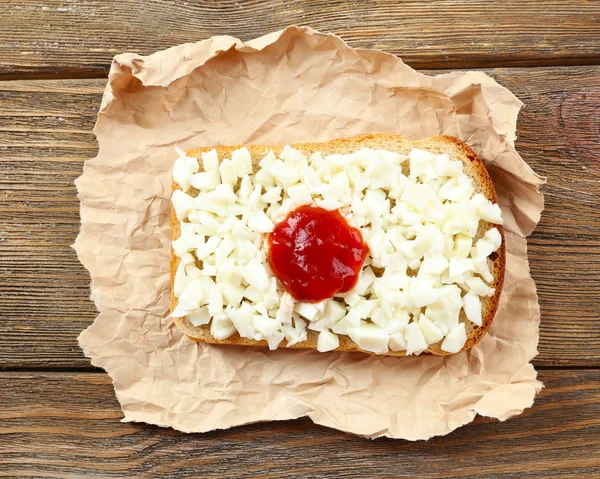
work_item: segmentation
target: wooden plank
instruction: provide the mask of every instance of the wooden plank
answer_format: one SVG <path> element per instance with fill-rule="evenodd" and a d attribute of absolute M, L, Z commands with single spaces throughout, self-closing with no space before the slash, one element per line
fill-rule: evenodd
<path fill-rule="evenodd" d="M 121 414 L 108 377 L 103 374 L 43 373 L 0 373 L 0 477 L 79 477 L 226 478 L 366 477 L 389 478 L 408 477 L 493 479 L 510 477 L 547 478 L 553 477 L 570 478 L 597 477 L 600 473 L 600 370 L 558 370 L 541 372 L 540 376 L 546 385 L 532 409 L 503 423 L 483 417 L 447 436 L 415 443 L 384 439 L 370 441 L 315 425 L 307 419 L 274 423 L 258 424 L 204 434 L 186 435 L 172 430 L 138 424 L 119 422 Z"/>
<path fill-rule="evenodd" d="M 499 66 L 597 64 L 600 59 L 600 4 L 596 2 L 517 0 L 460 0 L 423 2 L 380 0 L 376 2 L 315 0 L 237 1 L 190 0 L 186 2 L 166 2 L 159 0 L 125 0 L 120 2 L 60 0 L 47 0 L 42 3 L 18 0 L 0 3 L 0 76 L 4 78 L 57 78 L 105 76 L 113 55 L 127 51 L 148 54 L 177 44 L 202 40 L 211 36 L 227 34 L 246 40 L 292 25 L 306 25 L 325 32 L 338 33 L 353 47 L 381 49 L 402 56 L 405 62 L 417 68 L 453 68 Z"/>
<path fill-rule="evenodd" d="M 102 80 L 64 80 L 60 81 L 20 81 L 0 83 L 0 260 L 0 367 L 86 367 L 90 365 L 76 346 L 76 337 L 95 317 L 94 305 L 89 301 L 88 276 L 70 248 L 79 228 L 78 205 L 73 180 L 80 174 L 83 161 L 95 155 L 96 142 L 91 132 L 104 84 Z M 545 187 L 546 207 L 541 223 L 530 241 L 531 268 L 538 285 L 543 318 L 537 366 L 600 366 L 600 223 L 600 157 L 597 112 L 600 105 L 600 67 L 497 69 L 487 71 L 528 103 L 520 118 L 518 149 L 535 170 L 549 178 L 549 184 Z"/>
<path fill-rule="evenodd" d="M 96 315 L 95 307 L 89 299 L 89 275 L 79 262 L 71 247 L 79 228 L 79 207 L 73 182 L 81 173 L 84 160 L 95 156 L 97 147 L 92 130 L 103 89 L 103 80 L 81 82 L 64 80 L 59 82 L 8 82 L 0 86 L 0 212 L 0 297 L 0 332 L 11 332 L 0 341 L 0 366 L 45 366 L 90 367 L 76 343 L 77 334 L 89 325 Z"/>

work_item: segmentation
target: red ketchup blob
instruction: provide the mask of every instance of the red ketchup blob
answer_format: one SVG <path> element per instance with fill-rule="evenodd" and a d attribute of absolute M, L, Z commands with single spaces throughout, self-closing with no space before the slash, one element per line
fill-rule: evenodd
<path fill-rule="evenodd" d="M 343 216 L 337 211 L 331 211 L 309 205 L 300 207 L 289 213 L 287 217 L 275 226 L 268 239 L 268 259 L 271 269 L 282 283 L 288 293 L 298 300 L 306 302 L 317 302 L 331 297 L 335 294 L 346 292 L 353 288 L 357 281 L 359 273 L 368 250 L 359 230 L 350 226 Z"/>

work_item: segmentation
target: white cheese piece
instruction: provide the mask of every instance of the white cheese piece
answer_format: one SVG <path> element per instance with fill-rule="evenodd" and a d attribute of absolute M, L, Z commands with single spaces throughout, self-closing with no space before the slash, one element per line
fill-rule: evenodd
<path fill-rule="evenodd" d="M 386 272 L 390 272 L 392 274 L 398 274 L 405 275 L 408 266 L 406 258 L 404 258 L 403 254 L 398 252 L 390 255 L 388 255 L 388 263 L 386 267 Z"/>
<path fill-rule="evenodd" d="M 202 260 L 208 256 L 213 254 L 216 250 L 220 243 L 222 239 L 216 236 L 212 236 L 203 244 L 198 246 L 195 251 L 195 254 L 198 259 Z"/>
<path fill-rule="evenodd" d="M 308 166 L 304 167 L 300 168 L 299 173 L 301 182 L 309 188 L 309 190 L 316 190 L 323 184 L 321 179 L 314 169 Z"/>
<path fill-rule="evenodd" d="M 296 329 L 289 325 L 285 324 L 282 326 L 282 330 L 287 341 L 286 347 L 291 347 L 294 345 L 307 339 L 306 334 L 298 333 Z"/>
<path fill-rule="evenodd" d="M 177 256 L 180 256 L 180 262 L 181 262 L 187 265 L 188 264 L 194 263 L 196 260 L 192 254 L 190 253 L 186 253 Z"/>
<path fill-rule="evenodd" d="M 263 293 L 263 301 L 268 309 L 271 310 L 278 308 L 282 310 L 282 306 L 280 301 L 281 293 L 278 292 L 276 288 L 276 281 L 274 277 L 270 277 L 270 283 L 269 287 L 265 293 Z M 290 314 L 293 309 L 293 305 L 290 309 Z"/>
<path fill-rule="evenodd" d="M 268 187 L 263 195 L 261 196 L 261 200 L 269 204 L 280 202 L 282 198 L 281 194 L 283 190 L 279 187 Z"/>
<path fill-rule="evenodd" d="M 491 223 L 503 225 L 503 221 L 500 208 L 498 204 L 494 204 L 488 201 L 488 202 L 484 204 L 479 207 L 479 214 L 482 219 Z"/>
<path fill-rule="evenodd" d="M 217 234 L 223 236 L 225 236 L 232 231 L 232 229 L 239 220 L 233 217 L 230 217 L 226 219 L 218 226 L 217 230 Z M 237 205 L 228 205 L 227 207 L 229 211 L 230 210 Z"/>
<path fill-rule="evenodd" d="M 228 214 L 228 210 L 227 206 L 219 203 L 214 200 L 214 192 L 208 193 L 200 193 L 195 199 L 195 208 L 200 212 L 208 212 L 212 213 L 218 217 L 226 217 Z"/>
<path fill-rule="evenodd" d="M 189 179 L 191 186 L 203 192 L 207 192 L 212 190 L 216 188 L 220 183 L 220 175 L 218 170 L 213 171 L 205 171 L 194 174 Z"/>
<path fill-rule="evenodd" d="M 317 205 L 322 208 L 329 211 L 333 211 L 338 209 L 344 205 L 340 202 L 334 199 L 328 198 L 329 199 L 325 199 L 317 201 Z"/>
<path fill-rule="evenodd" d="M 256 172 L 254 176 L 254 183 L 257 185 L 261 185 L 266 188 L 275 187 L 276 185 L 275 179 L 269 170 L 263 167 L 263 168 Z"/>
<path fill-rule="evenodd" d="M 459 176 L 463 171 L 463 163 L 460 161 L 451 161 L 450 157 L 446 154 L 443 154 L 436 157 L 434 161 L 434 168 L 436 172 L 439 176 L 444 176 L 448 177 L 455 176 Z"/>
<path fill-rule="evenodd" d="M 209 264 L 205 262 L 204 264 L 203 262 L 203 267 L 201 273 L 204 277 L 205 276 L 213 277 L 217 275 L 217 269 L 216 265 Z"/>
<path fill-rule="evenodd" d="M 223 312 L 218 315 L 212 317 L 210 324 L 210 333 L 215 339 L 222 340 L 226 339 L 231 336 L 236 332 L 236 328 L 230 320 Z"/>
<path fill-rule="evenodd" d="M 353 307 L 362 300 L 363 300 L 362 296 L 357 293 L 353 291 L 343 296 L 345 302 L 347 306 Z"/>
<path fill-rule="evenodd" d="M 297 169 L 290 165 L 280 160 L 275 160 L 270 166 L 266 168 L 269 173 L 274 177 L 276 182 L 281 185 L 285 187 L 291 186 L 296 183 L 300 179 L 300 175 Z"/>
<path fill-rule="evenodd" d="M 348 330 L 348 334 L 352 340 L 357 344 L 360 349 L 380 354 L 388 352 L 389 335 L 386 331 L 374 324 L 366 323 L 356 327 L 350 327 Z"/>
<path fill-rule="evenodd" d="M 219 161 L 218 154 L 214 148 L 208 152 L 203 152 L 201 155 L 204 171 L 218 171 L 219 167 Z"/>
<path fill-rule="evenodd" d="M 428 274 L 439 276 L 448 268 L 449 264 L 448 260 L 442 254 L 438 254 L 422 261 L 418 273 L 420 276 Z"/>
<path fill-rule="evenodd" d="M 180 190 L 175 190 L 172 195 L 171 200 L 178 220 L 183 221 L 191 210 L 193 209 L 195 204 L 193 198 L 189 195 Z"/>
<path fill-rule="evenodd" d="M 205 306 L 187 315 L 187 318 L 193 326 L 197 327 L 199 326 L 208 324 L 211 320 L 211 316 L 206 306 Z"/>
<path fill-rule="evenodd" d="M 335 323 L 341 319 L 346 315 L 346 311 L 345 307 L 338 302 L 332 299 L 328 299 L 330 300 L 326 300 L 323 316 L 328 319 L 331 323 Z"/>
<path fill-rule="evenodd" d="M 376 218 L 380 218 L 384 215 L 390 213 L 390 203 L 389 199 L 387 199 L 384 191 L 380 189 L 367 190 L 363 202 L 366 207 L 368 211 L 368 215 L 372 221 Z"/>
<path fill-rule="evenodd" d="M 419 212 L 424 211 L 429 208 L 441 207 L 441 204 L 437 198 L 434 190 L 428 184 L 413 183 L 409 183 L 405 188 L 401 198 L 403 202 L 409 205 Z"/>
<path fill-rule="evenodd" d="M 261 334 L 263 338 L 267 338 L 274 334 L 278 329 L 280 325 L 278 323 L 275 319 L 263 314 L 253 314 L 253 328 Z"/>
<path fill-rule="evenodd" d="M 356 311 L 361 319 L 366 319 L 370 317 L 371 313 L 376 305 L 376 301 L 372 300 L 365 300 L 364 298 L 360 298 L 360 300 L 353 306 L 353 310 Z"/>
<path fill-rule="evenodd" d="M 251 155 L 246 147 L 241 148 L 233 151 L 231 160 L 236 171 L 238 177 L 242 177 L 245 175 L 249 175 L 253 172 Z"/>
<path fill-rule="evenodd" d="M 350 189 L 350 183 L 349 178 L 346 172 L 343 170 L 336 173 L 330 178 L 328 182 L 329 184 L 338 188 L 338 190 L 342 192 L 342 195 Z"/>
<path fill-rule="evenodd" d="M 435 160 L 435 155 L 427 151 L 415 148 L 410 151 L 409 155 L 410 177 L 415 179 L 425 173 L 427 169 Z"/>
<path fill-rule="evenodd" d="M 385 250 L 385 244 L 386 236 L 384 231 L 380 229 L 371 230 L 371 232 L 364 239 L 367 244 L 369 248 L 369 252 L 372 258 L 380 258 L 383 254 Z"/>
<path fill-rule="evenodd" d="M 205 211 L 197 210 L 193 210 L 188 216 L 188 218 L 195 213 L 197 220 L 197 224 L 195 224 L 196 229 L 196 233 L 207 236 L 213 236 L 218 235 L 217 231 L 220 225 L 220 224 L 216 216 L 209 212 Z"/>
<path fill-rule="evenodd" d="M 199 170 L 199 165 L 196 158 L 186 156 L 184 151 L 176 147 L 180 157 L 175 161 L 173 169 L 173 180 L 178 183 L 184 192 L 186 192 L 191 188 L 190 177 Z"/>
<path fill-rule="evenodd" d="M 287 189 L 287 193 L 294 204 L 299 205 L 297 206 L 307 205 L 312 203 L 312 198 L 309 189 L 306 185 L 300 183 L 293 186 L 291 186 Z"/>
<path fill-rule="evenodd" d="M 205 303 L 204 299 L 205 297 L 204 284 L 201 279 L 199 279 L 190 281 L 181 294 L 178 299 L 178 304 L 183 309 L 191 311 L 198 309 Z"/>
<path fill-rule="evenodd" d="M 351 204 L 351 208 L 354 215 L 362 216 L 366 216 L 369 212 L 367 205 L 362 201 L 358 194 L 354 193 L 352 196 Z"/>
<path fill-rule="evenodd" d="M 176 271 L 174 279 L 173 288 L 173 292 L 176 297 L 179 297 L 183 292 L 187 285 L 188 285 L 189 281 L 186 275 L 185 268 L 185 263 L 180 262 Z"/>
<path fill-rule="evenodd" d="M 428 345 L 436 343 L 441 340 L 444 336 L 442 332 L 439 327 L 434 324 L 425 314 L 421 314 L 419 318 L 418 324 L 420 328 L 424 338 Z"/>
<path fill-rule="evenodd" d="M 463 307 L 468 320 L 479 326 L 482 326 L 482 304 L 480 299 L 478 295 L 473 292 L 468 292 L 463 298 Z"/>
<path fill-rule="evenodd" d="M 202 276 L 202 272 L 196 267 L 195 266 L 190 264 L 186 264 L 185 267 L 185 271 L 186 275 L 190 280 L 194 279 L 198 279 Z"/>
<path fill-rule="evenodd" d="M 237 201 L 237 197 L 233 190 L 233 186 L 228 183 L 220 184 L 216 186 L 214 193 L 214 200 L 219 203 L 226 205 L 231 205 Z"/>
<path fill-rule="evenodd" d="M 487 282 L 491 282 L 494 278 L 489 268 L 488 261 L 488 257 L 479 257 L 473 259 L 475 271 L 478 274 Z"/>
<path fill-rule="evenodd" d="M 244 297 L 250 301 L 254 303 L 260 302 L 261 301 L 263 296 L 262 292 L 255 287 L 253 286 L 249 286 L 245 289 L 244 293 Z"/>
<path fill-rule="evenodd" d="M 469 236 L 462 233 L 455 235 L 453 248 L 451 252 L 451 257 L 458 259 L 465 259 L 469 256 L 472 246 L 473 238 Z"/>
<path fill-rule="evenodd" d="M 228 305 L 235 307 L 239 306 L 243 298 L 245 290 L 244 286 L 235 286 L 231 284 L 221 284 L 220 286 L 224 300 Z"/>
<path fill-rule="evenodd" d="M 435 302 L 438 297 L 438 293 L 437 289 L 429 285 L 421 278 L 412 278 L 411 281 L 409 290 L 410 292 L 410 296 L 413 307 L 420 308 L 426 306 Z"/>
<path fill-rule="evenodd" d="M 410 158 L 409 156 L 385 150 L 378 149 L 379 150 L 374 150 L 378 158 L 386 163 L 393 165 L 400 165 Z"/>
<path fill-rule="evenodd" d="M 259 161 L 259 163 L 260 169 L 257 171 L 264 171 L 268 169 L 276 160 L 277 158 L 273 152 L 269 151 L 266 156 Z"/>
<path fill-rule="evenodd" d="M 276 350 L 284 338 L 284 334 L 281 331 L 277 331 L 267 338 L 268 346 L 271 351 Z"/>
<path fill-rule="evenodd" d="M 471 257 L 475 259 L 476 258 L 486 258 L 492 254 L 494 246 L 491 242 L 487 241 L 483 238 L 482 238 L 477 241 L 476 245 L 472 248 L 471 253 Z"/>
<path fill-rule="evenodd" d="M 306 321 L 299 317 L 299 315 L 295 313 L 292 313 L 292 315 L 294 326 L 298 334 L 304 334 L 304 338 L 306 339 L 306 334 L 307 326 Z"/>
<path fill-rule="evenodd" d="M 216 284 L 216 286 L 212 288 L 210 293 L 208 305 L 208 310 L 210 315 L 214 317 L 215 316 L 220 315 L 223 311 L 224 304 L 223 297 L 220 286 Z"/>
<path fill-rule="evenodd" d="M 247 240 L 251 240 L 255 239 L 255 235 L 248 227 L 244 220 L 237 220 L 232 227 L 231 231 L 235 238 L 239 246 L 239 241 Z"/>
<path fill-rule="evenodd" d="M 233 251 L 235 249 L 236 243 L 235 239 L 230 235 L 224 237 L 215 250 L 214 254 L 215 256 L 215 263 L 217 267 L 219 267 L 224 264 L 228 257 Z M 231 262 L 231 263 L 233 267 L 233 262 Z"/>
<path fill-rule="evenodd" d="M 260 314 L 266 316 L 268 316 L 268 309 L 265 303 L 263 302 L 259 302 L 253 305 L 253 306 L 256 311 Z"/>
<path fill-rule="evenodd" d="M 321 312 L 314 304 L 298 301 L 294 306 L 294 310 L 301 316 L 305 318 L 310 321 L 315 321 L 320 317 Z"/>
<path fill-rule="evenodd" d="M 358 281 L 352 291 L 358 295 L 364 295 L 368 291 L 374 280 L 375 276 L 371 267 L 367 267 L 362 269 L 359 275 Z"/>
<path fill-rule="evenodd" d="M 465 259 L 461 259 L 451 258 L 449 264 L 449 276 L 451 280 L 454 280 L 468 272 L 474 271 L 474 267 L 473 260 L 469 258 Z"/>
<path fill-rule="evenodd" d="M 252 242 L 248 240 L 236 241 L 236 255 L 234 255 L 234 261 L 238 264 L 243 265 L 247 264 L 250 260 L 257 256 L 259 248 Z"/>
<path fill-rule="evenodd" d="M 249 175 L 246 175 L 241 178 L 240 185 L 236 193 L 239 201 L 240 200 L 242 203 L 247 199 L 254 189 L 254 185 L 252 179 Z"/>
<path fill-rule="evenodd" d="M 263 211 L 258 211 L 260 212 L 254 214 L 248 221 L 248 226 L 250 230 L 259 233 L 268 233 L 274 230 L 274 224 L 271 220 Z"/>
<path fill-rule="evenodd" d="M 402 351 L 407 349 L 407 342 L 405 338 L 404 331 L 401 331 L 390 334 L 389 339 L 389 346 L 390 350 L 395 352 Z"/>
<path fill-rule="evenodd" d="M 500 248 L 502 241 L 502 237 L 500 233 L 497 228 L 492 228 L 487 231 L 482 239 L 490 243 L 493 248 L 492 252 L 496 251 Z"/>
<path fill-rule="evenodd" d="M 317 350 L 320 352 L 325 352 L 333 350 L 339 347 L 339 339 L 337 335 L 327 330 L 324 330 L 319 333 L 317 343 Z"/>
<path fill-rule="evenodd" d="M 454 327 L 446 336 L 441 345 L 441 349 L 449 353 L 456 353 L 460 351 L 465 344 L 467 339 L 466 329 L 465 329 L 465 323 L 461 323 Z"/>
<path fill-rule="evenodd" d="M 219 166 L 220 174 L 222 183 L 226 183 L 237 184 L 238 176 L 236 171 L 236 167 L 230 159 L 224 159 Z"/>
<path fill-rule="evenodd" d="M 413 354 L 417 355 L 424 351 L 428 346 L 426 341 L 419 326 L 416 322 L 412 322 L 406 326 L 404 334 L 406 341 L 406 354 L 409 355 Z"/>
<path fill-rule="evenodd" d="M 337 334 L 342 334 L 347 335 L 350 328 L 357 327 L 360 325 L 360 317 L 356 311 L 350 310 L 345 315 L 345 316 L 335 323 L 332 328 L 333 332 Z"/>
<path fill-rule="evenodd" d="M 389 333 L 388 326 L 391 320 L 391 316 L 387 314 L 386 309 L 381 307 L 376 307 L 372 313 L 371 318 L 370 318 L 372 322 Z M 358 318 L 358 313 L 356 313 L 356 314 Z"/>
<path fill-rule="evenodd" d="M 474 195 L 473 195 L 469 202 L 470 204 L 474 205 L 478 208 L 483 205 L 487 204 L 489 201 L 483 194 L 479 193 L 478 193 Z"/>
<path fill-rule="evenodd" d="M 195 249 L 203 247 L 205 244 L 205 238 L 203 235 L 199 235 L 192 233 L 186 232 L 186 234 L 182 234 L 179 239 L 173 242 L 173 249 L 177 255 L 182 256 L 191 251 Z"/>
<path fill-rule="evenodd" d="M 264 266 L 258 259 L 254 258 L 247 264 L 243 270 L 243 275 L 244 279 L 248 285 L 255 287 L 259 291 L 265 291 L 269 286 L 269 277 L 267 272 Z"/>
<path fill-rule="evenodd" d="M 330 319 L 326 317 L 321 317 L 321 318 L 314 322 L 309 322 L 308 325 L 308 329 L 319 332 L 332 326 L 332 323 Z"/>
<path fill-rule="evenodd" d="M 491 296 L 495 293 L 495 289 L 490 287 L 483 282 L 480 278 L 477 277 L 467 278 L 466 283 L 472 292 L 480 296 Z"/>
<path fill-rule="evenodd" d="M 258 213 L 262 208 L 264 204 L 261 199 L 262 191 L 262 185 L 256 184 L 255 188 L 250 195 L 246 204 L 246 208 L 249 213 L 254 214 Z"/>
<path fill-rule="evenodd" d="M 396 309 L 390 317 L 388 324 L 384 328 L 388 333 L 392 334 L 400 331 L 404 331 L 405 327 L 409 324 L 410 320 L 410 315 L 408 311 L 400 309 Z"/>
<path fill-rule="evenodd" d="M 295 300 L 289 293 L 285 292 L 281 297 L 281 299 L 277 313 L 276 318 L 281 324 L 292 324 L 292 314 L 295 308 Z M 277 294 L 276 289 L 275 292 Z"/>
<path fill-rule="evenodd" d="M 297 168 L 299 168 L 309 165 L 306 156 L 300 151 L 293 148 L 288 145 L 285 145 L 279 157 L 283 160 Z"/>
<path fill-rule="evenodd" d="M 356 163 L 364 169 L 368 168 L 371 164 L 376 163 L 379 157 L 376 152 L 376 151 L 370 148 L 362 148 L 354 154 L 352 159 L 346 160 L 347 162 L 352 163 Z"/>
<path fill-rule="evenodd" d="M 469 178 L 465 176 L 463 177 L 458 177 L 459 179 L 458 184 L 454 187 L 444 192 L 444 194 L 438 194 L 441 198 L 447 200 L 461 203 L 469 200 L 474 193 L 474 189 Z"/>

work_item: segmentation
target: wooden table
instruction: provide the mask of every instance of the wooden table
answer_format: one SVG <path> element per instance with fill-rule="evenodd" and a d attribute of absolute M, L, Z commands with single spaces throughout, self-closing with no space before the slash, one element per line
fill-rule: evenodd
<path fill-rule="evenodd" d="M 592 1 L 552 0 L 400 2 L 314 1 L 161 1 L 45 0 L 41 2 L 4 0 L 0 10 L 0 477 L 271 477 L 372 477 L 499 478 L 600 477 L 600 3 Z M 95 156 L 97 147 L 92 130 L 112 55 L 125 51 L 146 53 L 217 34 L 231 34 L 245 40 L 296 23 L 339 34 L 352 46 L 382 49 L 399 55 L 411 66 L 433 73 L 446 69 L 481 68 L 527 103 L 519 120 L 517 149 L 537 172 L 548 177 L 546 207 L 541 223 L 529 241 L 531 269 L 538 286 L 542 313 L 540 353 L 534 362 L 545 385 L 533 408 L 504 423 L 481 418 L 445 437 L 418 443 L 388 440 L 369 441 L 320 427 L 306 420 L 254 425 L 201 435 L 189 435 L 145 425 L 120 423 L 121 413 L 107 374 L 93 368 L 77 346 L 76 335 L 93 321 L 96 313 L 89 297 L 89 277 L 70 247 L 80 227 L 74 179 L 80 175 L 84 160 Z"/>

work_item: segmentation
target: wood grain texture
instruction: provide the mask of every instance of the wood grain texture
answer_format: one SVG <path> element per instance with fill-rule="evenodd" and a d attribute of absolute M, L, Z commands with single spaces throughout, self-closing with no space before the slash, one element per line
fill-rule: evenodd
<path fill-rule="evenodd" d="M 191 0 L 184 2 L 156 0 L 124 0 L 119 2 L 62 0 L 46 0 L 42 2 L 15 0 L 0 3 L 0 78 L 42 77 L 105 76 L 113 55 L 127 51 L 146 54 L 181 43 L 197 41 L 216 35 L 228 34 L 247 40 L 292 25 L 306 25 L 325 32 L 336 32 L 353 47 L 375 48 L 401 55 L 408 64 L 420 68 L 455 68 L 493 66 L 596 64 L 600 61 L 600 3 L 592 1 L 554 0 L 543 2 L 536 0 L 493 0 L 410 1 L 376 0 L 367 2 L 359 0 L 256 1 L 230 0 L 223 1 Z"/>
<path fill-rule="evenodd" d="M 84 159 L 95 157 L 96 145 L 92 129 L 104 84 L 104 80 L 50 80 L 0 82 L 0 251 L 0 367 L 90 367 L 76 344 L 76 336 L 95 318 L 95 308 L 89 300 L 89 277 L 70 248 L 79 227 L 78 204 L 73 180 L 80 174 Z M 600 148 L 600 126 L 597 115 L 600 105 L 600 67 L 512 68 L 486 71 L 517 94 L 527 105 L 520 116 L 517 147 L 524 159 L 539 173 L 548 177 L 548 185 L 544 187 L 546 206 L 540 225 L 529 241 L 532 273 L 538 285 L 542 314 L 540 355 L 536 360 L 537 366 L 600 366 Z"/>
<path fill-rule="evenodd" d="M 405 477 L 494 479 L 519 477 L 538 478 L 588 478 L 600 476 L 600 371 L 559 370 L 541 372 L 540 377 L 546 386 L 531 409 L 503 423 L 483 418 L 448 435 L 417 443 L 385 439 L 371 441 L 315 425 L 307 419 L 259 424 L 204 434 L 186 435 L 172 430 L 138 424 L 118 422 L 122 416 L 108 377 L 104 374 L 50 373 L 0 373 L 0 477 L 188 478 L 267 478 L 278 479 L 304 477 L 316 478 L 347 477 L 394 478 Z"/>

